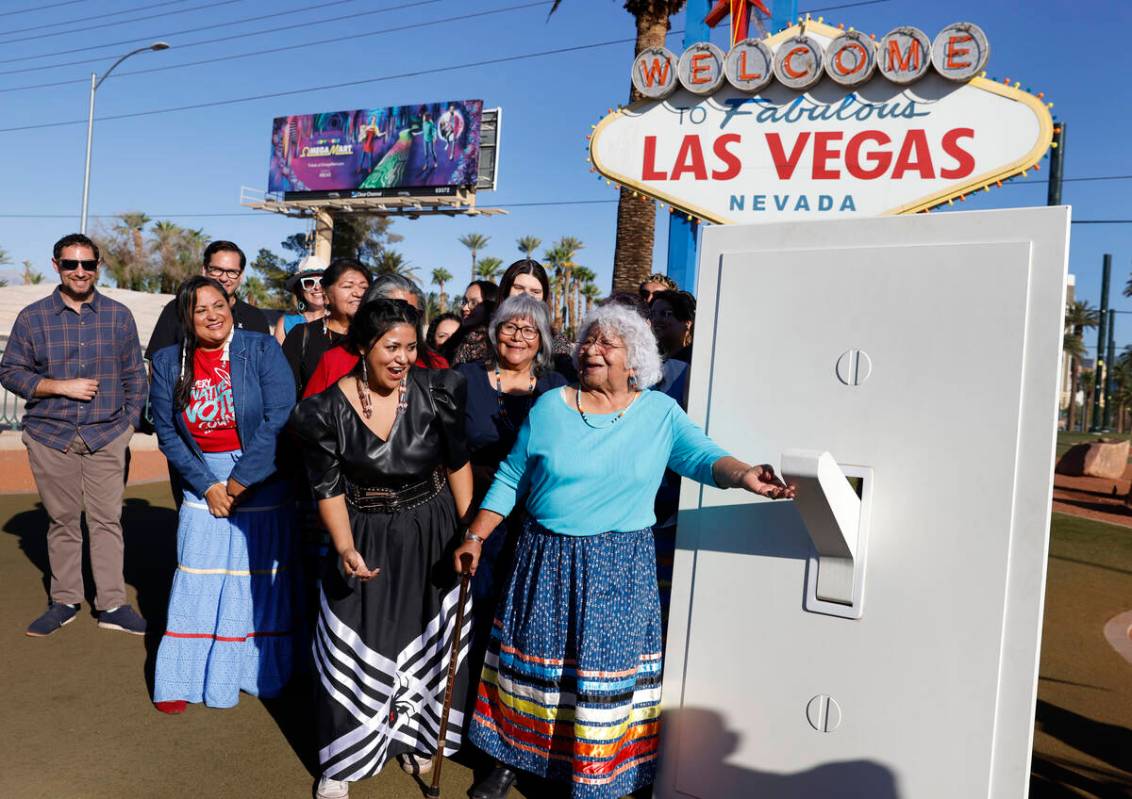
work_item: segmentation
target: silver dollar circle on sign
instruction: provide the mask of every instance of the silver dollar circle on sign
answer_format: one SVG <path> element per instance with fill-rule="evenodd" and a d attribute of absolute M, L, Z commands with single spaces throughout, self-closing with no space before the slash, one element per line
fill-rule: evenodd
<path fill-rule="evenodd" d="M 690 92 L 697 95 L 704 96 L 714 93 L 722 84 L 725 78 L 724 71 L 724 54 L 717 46 L 708 42 L 698 42 L 685 51 L 679 59 L 677 73 L 681 85 Z"/>
<path fill-rule="evenodd" d="M 647 48 L 640 53 L 633 63 L 631 78 L 634 88 L 643 97 L 656 100 L 663 99 L 671 95 L 677 89 L 677 57 L 665 48 Z"/>
<path fill-rule="evenodd" d="M 804 90 L 818 82 L 823 74 L 822 67 L 823 63 L 822 50 L 815 40 L 805 35 L 800 35 L 787 40 L 780 45 L 774 55 L 774 72 L 777 79 L 786 87 L 797 90 Z"/>
<path fill-rule="evenodd" d="M 855 86 L 863 83 L 870 79 L 875 71 L 877 62 L 875 44 L 870 38 L 859 32 L 851 31 L 840 35 L 828 45 L 825 55 L 825 70 L 832 80 L 843 86 Z"/>
<path fill-rule="evenodd" d="M 736 43 L 726 56 L 724 67 L 727 80 L 734 88 L 751 93 L 757 92 L 766 86 L 773 78 L 773 54 L 768 46 L 757 38 L 747 38 Z"/>
<path fill-rule="evenodd" d="M 910 25 L 893 29 L 880 40 L 877 53 L 879 69 L 886 78 L 896 84 L 905 85 L 919 80 L 927 71 L 931 62 L 931 42 L 923 31 Z"/>
<path fill-rule="evenodd" d="M 989 44 L 985 33 L 974 23 L 961 22 L 946 26 L 936 37 L 932 45 L 931 56 L 933 66 L 940 75 L 952 81 L 964 82 L 980 74 L 985 67 L 989 58 Z"/>

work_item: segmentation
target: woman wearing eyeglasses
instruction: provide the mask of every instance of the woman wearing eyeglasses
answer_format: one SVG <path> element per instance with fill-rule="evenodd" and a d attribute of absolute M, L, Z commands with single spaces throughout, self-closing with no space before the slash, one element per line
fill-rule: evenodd
<path fill-rule="evenodd" d="M 276 324 L 273 332 L 280 345 L 284 343 L 287 334 L 298 325 L 321 320 L 326 315 L 327 307 L 321 281 L 324 270 L 320 268 L 302 270 L 288 278 L 285 283 L 285 288 L 295 296 L 297 313 L 288 313 L 280 317 Z"/>
<path fill-rule="evenodd" d="M 578 799 L 616 799 L 653 782 L 658 758 L 661 627 L 652 535 L 653 499 L 666 466 L 710 486 L 742 488 L 774 499 L 794 496 L 768 466 L 749 466 L 730 456 L 689 419 L 670 396 L 646 389 L 660 378 L 659 354 L 649 324 L 632 309 L 612 303 L 593 311 L 583 323 L 575 356 L 580 384 L 546 392 L 535 404 L 454 556 L 471 555 L 473 572 L 499 524 L 522 499 L 527 514 L 515 548 L 514 563 L 496 613 L 471 725 L 470 739 L 498 763 L 471 791 L 473 799 L 503 799 L 521 770 L 568 785 L 567 794 Z"/>
<path fill-rule="evenodd" d="M 359 262 L 353 259 L 342 258 L 333 260 L 320 278 L 326 304 L 326 314 L 320 319 L 296 326 L 287 335 L 282 345 L 284 354 L 293 372 L 299 396 L 303 396 L 303 391 L 325 353 L 335 345 L 345 341 L 351 321 L 372 281 L 371 273 Z"/>
<path fill-rule="evenodd" d="M 488 328 L 491 350 L 486 362 L 464 363 L 454 368 L 466 378 L 468 395 L 465 407 L 465 427 L 474 481 L 473 508 L 477 508 L 491 484 L 499 465 L 511 450 L 534 402 L 545 392 L 565 385 L 567 381 L 553 370 L 549 313 L 544 303 L 525 293 L 505 299 L 494 315 Z M 501 524 L 484 549 L 473 585 L 475 620 L 470 659 L 473 674 L 477 675 L 486 649 L 496 603 L 508 570 L 511 531 L 518 532 L 515 524 Z"/>

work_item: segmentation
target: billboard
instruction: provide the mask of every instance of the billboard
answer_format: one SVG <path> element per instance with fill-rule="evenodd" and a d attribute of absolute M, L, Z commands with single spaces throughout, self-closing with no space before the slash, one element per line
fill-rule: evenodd
<path fill-rule="evenodd" d="M 459 187 L 474 187 L 477 181 L 483 100 L 457 100 L 451 101 L 278 117 L 274 119 L 268 191 L 293 198 L 342 197 L 421 196 L 452 194 Z"/>

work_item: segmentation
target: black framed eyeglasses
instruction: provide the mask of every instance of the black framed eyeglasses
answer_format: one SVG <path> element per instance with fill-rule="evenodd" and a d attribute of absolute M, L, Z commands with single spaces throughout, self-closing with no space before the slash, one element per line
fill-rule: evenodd
<path fill-rule="evenodd" d="M 533 341 L 539 336 L 539 332 L 537 328 L 532 326 L 520 326 L 510 322 L 501 325 L 499 329 L 502 335 L 514 339 L 517 335 L 526 341 Z"/>
<path fill-rule="evenodd" d="M 239 278 L 243 270 L 241 269 L 234 270 L 230 269 L 225 269 L 215 266 L 209 265 L 205 267 L 205 274 L 209 277 L 214 279 L 227 278 L 233 280 Z"/>
<path fill-rule="evenodd" d="M 73 271 L 81 267 L 84 270 L 90 272 L 95 271 L 98 267 L 100 262 L 96 259 L 62 259 L 57 262 L 61 271 Z"/>

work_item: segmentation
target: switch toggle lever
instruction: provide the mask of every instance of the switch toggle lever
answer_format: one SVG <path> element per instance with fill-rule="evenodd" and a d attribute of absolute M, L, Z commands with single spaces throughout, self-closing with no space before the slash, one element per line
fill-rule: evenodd
<path fill-rule="evenodd" d="M 865 545 L 867 541 L 868 506 L 872 488 L 872 469 L 839 465 L 828 451 L 788 450 L 782 454 L 781 473 L 786 481 L 798 487 L 795 504 L 814 546 L 815 554 L 811 559 L 807 580 L 806 606 L 807 610 L 852 618 L 860 618 L 864 579 Z M 858 495 L 848 481 L 849 476 L 862 478 L 862 496 Z"/>

